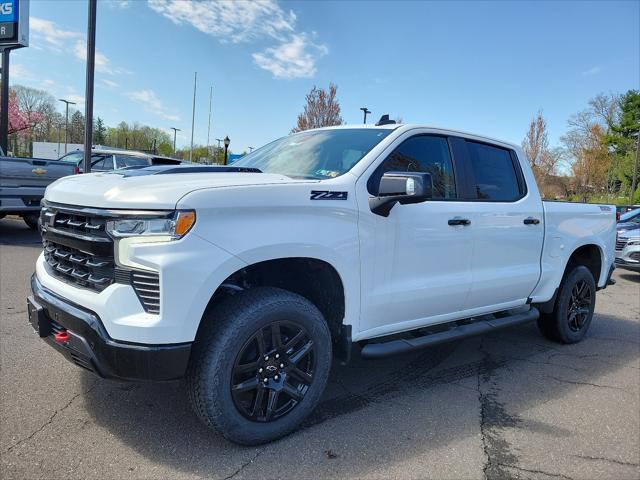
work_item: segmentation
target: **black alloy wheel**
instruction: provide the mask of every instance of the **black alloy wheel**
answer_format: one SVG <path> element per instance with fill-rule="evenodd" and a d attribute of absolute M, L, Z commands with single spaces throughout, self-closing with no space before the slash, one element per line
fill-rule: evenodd
<path fill-rule="evenodd" d="M 235 406 L 244 417 L 256 422 L 268 422 L 279 419 L 293 410 L 304 397 L 313 381 L 315 362 L 315 353 L 314 344 L 304 327 L 291 321 L 275 321 L 267 326 L 259 329 L 241 348 L 234 365 L 232 374 L 231 391 Z"/>
<path fill-rule="evenodd" d="M 591 314 L 591 306 L 593 298 L 593 293 L 591 289 L 591 285 L 584 280 L 580 280 L 574 284 L 568 304 L 567 315 L 567 320 L 571 331 L 576 332 L 580 331 L 586 323 Z"/>

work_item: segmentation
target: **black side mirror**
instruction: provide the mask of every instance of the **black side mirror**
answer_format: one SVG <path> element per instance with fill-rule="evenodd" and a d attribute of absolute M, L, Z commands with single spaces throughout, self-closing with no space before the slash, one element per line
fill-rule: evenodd
<path fill-rule="evenodd" d="M 383 174 L 379 184 L 378 195 L 369 199 L 370 208 L 373 213 L 386 217 L 388 216 L 391 210 L 396 203 L 405 204 L 420 203 L 433 198 L 433 187 L 431 174 L 420 172 L 388 172 Z"/>

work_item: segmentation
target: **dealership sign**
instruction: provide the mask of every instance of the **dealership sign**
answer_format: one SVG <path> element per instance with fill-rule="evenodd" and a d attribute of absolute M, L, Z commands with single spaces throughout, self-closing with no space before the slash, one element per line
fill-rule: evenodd
<path fill-rule="evenodd" d="M 0 49 L 5 48 L 15 48 L 28 46 L 29 8 L 29 0 L 0 0 Z"/>

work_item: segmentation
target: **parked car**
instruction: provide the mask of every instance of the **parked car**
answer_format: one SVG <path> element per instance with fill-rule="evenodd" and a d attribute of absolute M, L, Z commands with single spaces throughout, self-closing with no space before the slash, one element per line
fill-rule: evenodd
<path fill-rule="evenodd" d="M 640 205 L 620 205 L 616 206 L 616 220 L 619 221 L 624 214 L 633 210 L 640 208 Z"/>
<path fill-rule="evenodd" d="M 520 146 L 485 137 L 416 125 L 397 125 L 383 118 L 374 126 L 345 126 L 305 131 L 276 140 L 228 166 L 188 167 L 160 166 L 63 179 L 48 188 L 41 218 L 44 249 L 37 261 L 27 315 L 39 336 L 74 363 L 103 377 L 131 380 L 170 380 L 184 377 L 196 416 L 234 442 L 259 445 L 293 431 L 320 401 L 334 358 L 347 363 L 353 351 L 368 359 L 381 358 L 536 320 L 543 335 L 560 343 L 576 343 L 585 336 L 592 321 L 597 291 L 608 286 L 614 266 L 616 231 L 614 206 L 542 201 L 529 163 Z"/>
<path fill-rule="evenodd" d="M 616 228 L 619 233 L 629 230 L 635 229 L 640 227 L 640 208 L 636 208 L 625 213 L 621 215 Z"/>
<path fill-rule="evenodd" d="M 73 174 L 75 170 L 74 167 L 65 162 L 51 160 L 20 158 L 1 156 L 0 161 L 0 219 L 8 215 L 19 215 L 31 229 L 36 229 L 40 210 L 40 202 L 44 195 L 45 189 L 49 184 L 61 177 Z"/>
<path fill-rule="evenodd" d="M 92 172 L 110 171 L 115 169 L 132 168 L 141 168 L 153 165 L 179 165 L 185 162 L 181 160 L 137 151 L 128 150 L 110 149 L 94 149 L 92 152 Z M 77 150 L 60 157 L 60 161 L 71 163 L 76 166 L 76 173 L 81 173 L 83 170 L 84 151 Z"/>
<path fill-rule="evenodd" d="M 627 230 L 623 232 L 619 232 L 616 242 L 616 257 L 615 261 L 617 266 L 624 269 L 640 272 L 640 226 L 638 226 L 634 229 Z"/>

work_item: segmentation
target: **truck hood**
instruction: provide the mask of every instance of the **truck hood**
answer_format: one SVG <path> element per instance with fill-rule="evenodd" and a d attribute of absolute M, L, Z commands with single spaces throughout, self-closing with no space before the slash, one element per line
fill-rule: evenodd
<path fill-rule="evenodd" d="M 245 187 L 261 185 L 310 182 L 307 180 L 299 180 L 277 174 L 215 171 L 191 173 L 182 171 L 174 173 L 166 171 L 161 174 L 145 174 L 124 172 L 111 172 L 76 175 L 62 178 L 53 183 L 46 189 L 45 198 L 49 202 L 98 208 L 131 209 L 173 209 L 181 198 L 191 192 L 202 189 L 230 187 Z"/>

